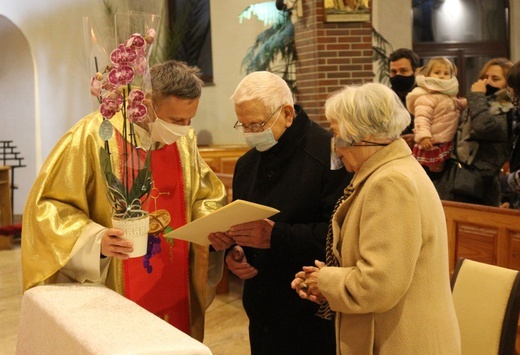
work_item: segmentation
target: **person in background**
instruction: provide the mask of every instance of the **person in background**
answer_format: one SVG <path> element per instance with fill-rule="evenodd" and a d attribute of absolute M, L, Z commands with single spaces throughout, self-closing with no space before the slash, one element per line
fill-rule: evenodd
<path fill-rule="evenodd" d="M 502 196 L 502 201 L 507 207 L 515 209 L 520 209 L 520 146 L 519 142 L 520 132 L 520 62 L 516 62 L 510 69 L 507 76 L 507 94 L 511 99 L 514 106 L 513 110 L 509 111 L 507 116 L 508 122 L 509 150 L 510 148 L 509 165 L 509 172 L 500 177 Z"/>
<path fill-rule="evenodd" d="M 249 336 L 252 355 L 299 354 L 335 354 L 334 323 L 316 316 L 318 306 L 302 300 L 291 290 L 290 282 L 301 267 L 325 255 L 325 242 L 328 224 L 334 204 L 349 181 L 351 176 L 343 169 L 331 170 L 331 156 L 330 149 L 332 134 L 310 119 L 300 106 L 294 105 L 292 93 L 285 81 L 273 73 L 262 71 L 249 74 L 240 82 L 231 98 L 238 119 L 234 126 L 243 136 L 252 149 L 239 158 L 235 168 L 233 182 L 233 199 L 240 199 L 277 208 L 281 212 L 271 218 L 233 226 L 226 234 L 216 234 L 216 238 L 210 238 L 214 247 L 219 250 L 234 244 L 226 256 L 227 267 L 244 281 L 243 304 L 249 320 Z"/>
<path fill-rule="evenodd" d="M 415 86 L 415 73 L 420 64 L 420 57 L 413 51 L 406 48 L 400 48 L 393 52 L 389 56 L 389 72 L 391 88 L 399 97 L 405 107 L 406 105 L 406 97 L 408 93 L 412 91 Z M 411 119 L 411 123 L 405 128 L 401 134 L 403 139 L 407 142 L 411 149 L 415 144 L 413 128 L 414 128 L 414 118 L 412 115 Z"/>
<path fill-rule="evenodd" d="M 168 240 L 161 234 L 148 236 L 159 241 L 159 247 L 141 257 L 129 259 L 127 254 L 133 250 L 132 241 L 122 239 L 123 231 L 111 227 L 112 210 L 107 194 L 106 181 L 98 153 L 104 142 L 97 132 L 104 117 L 97 111 L 82 119 L 61 138 L 46 160 L 30 192 L 24 211 L 21 252 L 24 290 L 41 284 L 62 283 L 103 284 L 125 296 L 196 339 L 203 341 L 204 315 L 207 304 L 207 288 L 218 283 L 220 274 L 213 280 L 208 279 L 208 263 L 211 258 L 216 268 L 223 265 L 224 252 L 209 252 L 209 248 L 179 240 Z M 203 83 L 198 76 L 198 69 L 173 60 L 153 66 L 150 70 L 152 92 L 146 103 L 151 122 L 136 128 L 137 142 L 146 137 L 145 131 L 150 131 L 152 139 L 156 142 L 151 158 L 153 188 L 156 194 L 147 200 L 149 212 L 167 210 L 171 216 L 170 227 L 176 228 L 212 212 L 226 203 L 226 189 L 199 155 L 195 132 L 189 125 L 197 111 Z M 120 157 L 118 141 L 124 140 L 122 134 L 123 118 L 120 112 L 110 120 L 116 131 L 109 140 L 112 157 Z M 121 169 L 113 169 L 120 179 Z"/>
<path fill-rule="evenodd" d="M 440 176 L 444 168 L 445 161 L 449 159 L 453 144 L 453 140 L 458 124 L 461 110 L 466 107 L 466 99 L 457 98 L 459 87 L 457 76 L 457 67 L 447 59 L 442 57 L 436 57 L 429 60 L 427 64 L 417 70 L 416 80 L 417 86 L 406 97 L 407 108 L 414 117 L 414 137 L 415 143 L 412 153 L 425 169 L 430 178 L 434 180 Z"/>
<path fill-rule="evenodd" d="M 360 86 L 349 86 L 331 96 L 325 103 L 325 114 L 335 135 L 335 149 L 348 171 L 355 173 L 350 185 L 346 188 L 333 216 L 327 242 L 327 262 L 316 260 L 313 266 L 307 266 L 297 273 L 291 285 L 300 297 L 322 305 L 324 314 L 335 316 L 337 354 L 461 354 L 460 334 L 449 282 L 449 267 L 446 224 L 442 205 L 433 184 L 400 135 L 401 130 L 410 123 L 410 116 L 395 93 L 383 84 L 369 83 Z"/>
<path fill-rule="evenodd" d="M 471 89 L 467 96 L 467 107 L 462 113 L 454 141 L 454 148 L 443 172 L 441 177 L 434 182 L 441 199 L 446 200 L 478 204 L 498 207 L 501 203 L 500 176 L 502 167 L 508 158 L 508 138 L 507 115 L 513 106 L 506 90 L 507 85 L 506 78 L 512 64 L 507 58 L 495 58 L 488 61 L 482 68 L 477 81 L 471 85 Z"/>

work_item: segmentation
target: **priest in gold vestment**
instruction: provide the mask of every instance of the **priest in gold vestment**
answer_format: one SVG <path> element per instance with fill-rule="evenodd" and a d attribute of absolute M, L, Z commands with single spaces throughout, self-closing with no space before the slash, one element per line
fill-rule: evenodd
<path fill-rule="evenodd" d="M 149 243 L 157 244 L 152 255 L 149 248 L 147 255 L 129 259 L 126 254 L 132 250 L 131 242 L 121 239 L 122 232 L 111 227 L 112 208 L 107 195 L 106 179 L 100 165 L 99 150 L 105 144 L 99 135 L 99 128 L 103 118 L 99 112 L 94 112 L 81 120 L 63 136 L 47 158 L 33 186 L 24 209 L 22 235 L 22 269 L 24 290 L 43 284 L 76 282 L 80 283 L 103 284 L 130 299 L 200 341 L 203 339 L 204 312 L 210 300 L 208 288 L 217 286 L 223 265 L 223 252 L 210 251 L 208 247 L 163 237 L 163 233 L 149 236 Z M 202 81 L 198 78 L 196 69 L 174 60 L 151 67 L 152 96 L 148 106 L 152 123 L 136 129 L 136 133 L 149 131 L 155 147 L 151 154 L 152 192 L 145 205 L 149 212 L 166 209 L 171 217 L 169 228 L 176 228 L 208 214 L 224 205 L 226 200 L 225 188 L 201 157 L 198 150 L 195 132 L 188 126 L 196 113 L 201 93 Z M 120 150 L 125 143 L 122 138 L 123 119 L 120 113 L 111 119 L 116 132 L 109 141 L 112 165 L 120 167 Z M 114 173 L 121 175 L 121 171 L 114 168 Z"/>

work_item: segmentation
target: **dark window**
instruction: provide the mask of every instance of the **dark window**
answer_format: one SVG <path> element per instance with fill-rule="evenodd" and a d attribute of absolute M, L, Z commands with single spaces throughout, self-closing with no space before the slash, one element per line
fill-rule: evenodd
<path fill-rule="evenodd" d="M 421 64 L 426 63 L 431 57 L 442 56 L 449 58 L 457 65 L 460 88 L 459 96 L 464 96 L 476 79 L 481 68 L 490 58 L 503 57 L 509 58 L 509 0 L 413 0 L 413 49 L 421 58 Z"/>
<path fill-rule="evenodd" d="M 167 41 L 167 49 L 166 57 L 183 61 L 190 65 L 199 67 L 202 74 L 202 79 L 206 82 L 213 82 L 212 54 L 211 41 L 210 10 L 209 0 L 168 0 L 169 29 L 170 29 Z"/>

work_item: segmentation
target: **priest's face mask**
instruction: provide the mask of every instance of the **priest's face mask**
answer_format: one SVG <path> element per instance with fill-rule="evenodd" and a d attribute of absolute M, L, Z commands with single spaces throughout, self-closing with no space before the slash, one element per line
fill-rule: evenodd
<path fill-rule="evenodd" d="M 172 96 L 163 99 L 158 103 L 152 103 L 152 113 L 151 118 L 152 122 L 148 125 L 152 140 L 168 145 L 175 143 L 178 139 L 186 135 L 190 128 L 191 119 L 195 116 L 199 103 L 199 99 L 182 99 Z"/>

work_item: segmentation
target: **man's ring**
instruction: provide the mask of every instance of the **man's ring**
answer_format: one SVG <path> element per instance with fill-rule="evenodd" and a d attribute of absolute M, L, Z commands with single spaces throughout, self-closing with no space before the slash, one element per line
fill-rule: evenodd
<path fill-rule="evenodd" d="M 308 290 L 308 284 L 304 282 L 302 283 L 301 284 L 301 290 L 306 291 Z"/>

